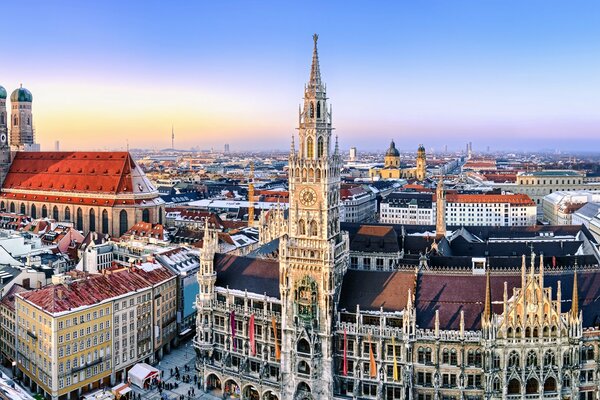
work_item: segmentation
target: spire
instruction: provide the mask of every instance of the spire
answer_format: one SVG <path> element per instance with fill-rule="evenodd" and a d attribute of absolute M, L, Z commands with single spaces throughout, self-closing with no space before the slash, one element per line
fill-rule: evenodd
<path fill-rule="evenodd" d="M 524 253 L 522 256 L 521 276 L 521 287 L 524 291 L 525 286 L 526 278 L 525 279 L 526 273 L 526 256 Z"/>
<path fill-rule="evenodd" d="M 491 318 L 492 309 L 491 308 L 491 292 L 490 275 L 490 271 L 489 266 L 486 272 L 486 286 L 485 301 L 483 319 L 484 321 L 489 322 Z"/>
<path fill-rule="evenodd" d="M 338 137 L 336 134 L 335 145 L 335 153 L 336 155 L 339 154 L 339 148 Z"/>
<path fill-rule="evenodd" d="M 574 273 L 573 289 L 572 300 L 572 306 L 571 310 L 572 316 L 573 318 L 577 318 L 579 313 L 579 309 L 578 288 L 577 263 L 577 259 L 575 260 Z"/>
<path fill-rule="evenodd" d="M 318 34 L 315 33 L 313 36 L 314 43 L 313 54 L 311 69 L 309 83 L 309 87 L 313 89 L 321 85 L 321 77 L 319 65 L 317 45 L 318 38 Z"/>
<path fill-rule="evenodd" d="M 293 133 L 291 137 L 290 156 L 291 155 L 293 156 L 295 153 L 295 141 Z"/>

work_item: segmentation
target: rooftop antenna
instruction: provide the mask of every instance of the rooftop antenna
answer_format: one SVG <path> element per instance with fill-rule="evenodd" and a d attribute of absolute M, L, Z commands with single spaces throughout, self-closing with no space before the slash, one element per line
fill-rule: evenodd
<path fill-rule="evenodd" d="M 174 149 L 174 127 L 172 124 L 172 129 L 171 140 L 172 144 L 171 148 Z"/>

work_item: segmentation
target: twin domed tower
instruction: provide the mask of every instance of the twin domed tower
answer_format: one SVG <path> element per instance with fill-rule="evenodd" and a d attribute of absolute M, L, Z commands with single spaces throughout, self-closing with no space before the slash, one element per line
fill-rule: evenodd
<path fill-rule="evenodd" d="M 10 121 L 8 118 L 6 105 L 7 97 L 7 92 L 5 88 L 0 85 L 0 185 L 3 183 L 10 167 L 11 159 L 11 152 L 26 150 L 27 151 L 39 151 L 39 145 L 34 143 L 34 134 L 32 114 L 32 95 L 30 91 L 22 87 L 22 86 L 12 92 L 10 97 L 11 111 Z M 10 123 L 10 135 L 8 127 Z"/>
<path fill-rule="evenodd" d="M 22 87 L 22 86 L 13 91 L 10 97 L 11 111 L 11 117 L 8 121 L 6 107 L 7 93 L 6 89 L 0 85 L 0 147 L 4 148 L 10 146 L 15 150 L 35 150 L 32 110 L 32 103 L 33 97 L 30 91 Z M 10 136 L 8 128 L 10 120 Z"/>

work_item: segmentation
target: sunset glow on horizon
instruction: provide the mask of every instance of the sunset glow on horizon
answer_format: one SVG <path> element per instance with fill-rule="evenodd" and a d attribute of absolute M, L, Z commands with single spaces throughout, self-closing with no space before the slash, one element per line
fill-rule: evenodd
<path fill-rule="evenodd" d="M 228 142 L 233 150 L 286 150 L 297 120 L 297 111 L 310 66 L 313 32 L 318 32 L 321 69 L 333 107 L 333 121 L 342 149 L 384 150 L 392 137 L 400 149 L 415 149 L 418 143 L 440 149 L 447 143 L 452 150 L 468 140 L 481 148 L 594 150 L 600 143 L 600 50 L 598 17 L 600 2 L 526 2 L 430 1 L 417 7 L 410 4 L 325 3 L 233 2 L 214 3 L 160 2 L 90 2 L 62 1 L 58 4 L 41 2 L 6 3 L 5 20 L 5 63 L 0 83 L 10 93 L 21 84 L 33 93 L 33 114 L 37 140 L 46 151 L 59 139 L 62 150 L 140 148 L 170 148 L 171 125 L 175 128 L 176 148 L 220 149 Z M 515 136 L 522 140 L 517 147 L 512 143 Z"/>

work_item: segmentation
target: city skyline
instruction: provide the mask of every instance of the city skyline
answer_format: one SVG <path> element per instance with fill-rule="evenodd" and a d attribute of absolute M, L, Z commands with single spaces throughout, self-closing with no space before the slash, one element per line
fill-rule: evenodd
<path fill-rule="evenodd" d="M 411 149 L 422 143 L 427 147 L 461 149 L 466 141 L 473 141 L 475 148 L 588 150 L 600 143 L 594 136 L 600 127 L 598 73 L 600 46 L 592 40 L 598 31 L 593 16 L 600 6 L 587 1 L 571 7 L 555 2 L 465 3 L 429 2 L 420 6 L 381 4 L 376 8 L 361 8 L 356 5 L 326 4 L 281 5 L 276 3 L 174 4 L 167 10 L 158 3 L 144 3 L 144 9 L 134 4 L 62 2 L 62 6 L 33 3 L 8 5 L 7 15 L 23 15 L 30 20 L 26 30 L 22 30 L 22 18 L 7 19 L 6 32 L 21 31 L 17 39 L 6 42 L 7 54 L 17 55 L 22 62 L 7 63 L 1 84 L 11 93 L 21 83 L 33 93 L 34 126 L 43 149 L 51 149 L 57 139 L 64 150 L 114 148 L 168 148 L 171 143 L 171 126 L 175 125 L 175 147 L 185 149 L 193 147 L 222 149 L 229 142 L 232 150 L 286 149 L 294 128 L 298 104 L 297 88 L 309 75 L 304 60 L 311 50 L 308 37 L 318 31 L 327 62 L 322 72 L 336 101 L 333 116 L 343 150 L 353 146 L 365 151 L 384 150 L 392 137 L 401 149 Z M 81 136 L 93 138 L 80 144 Z"/>

